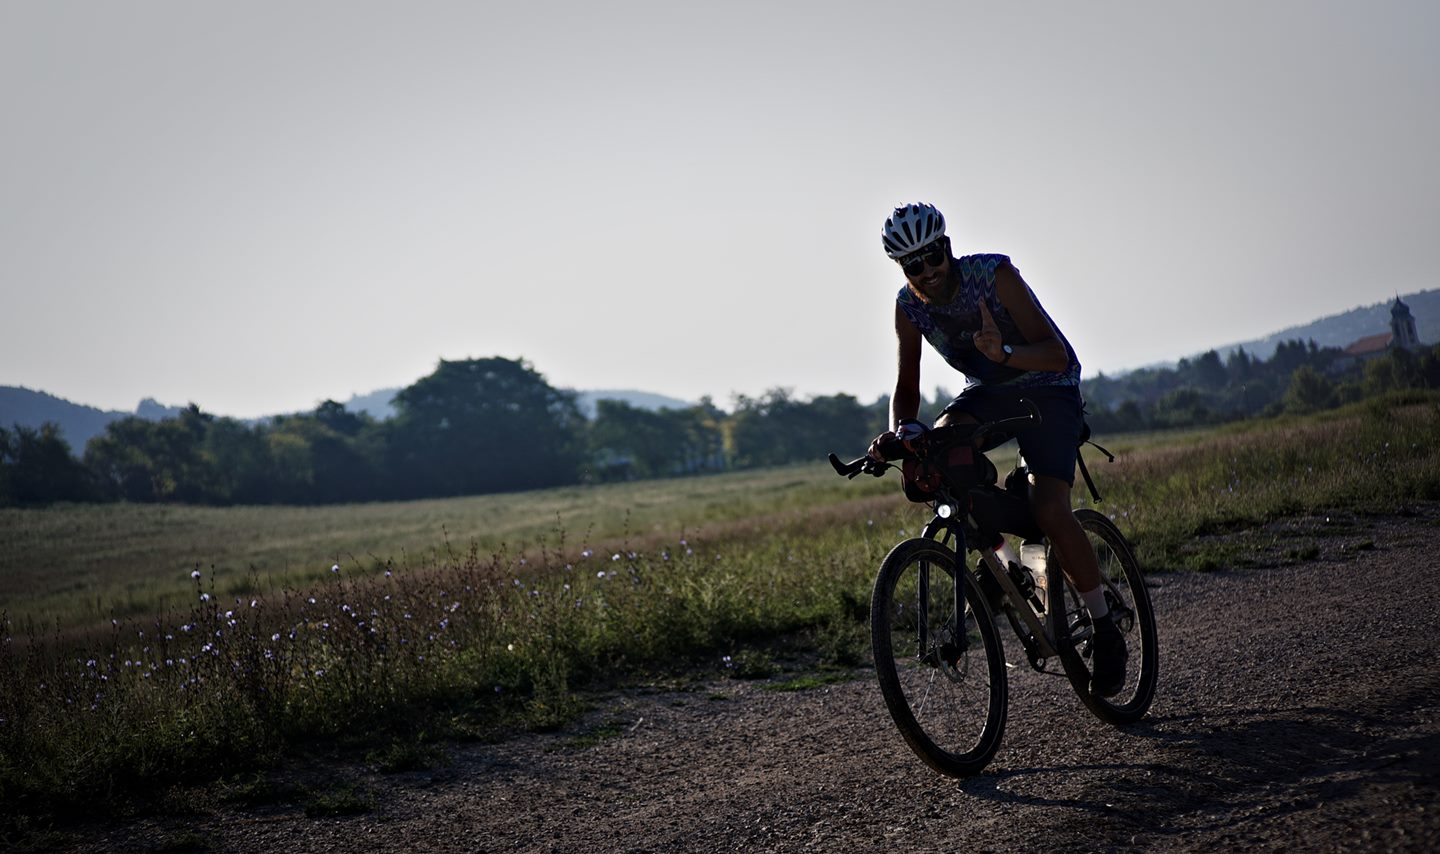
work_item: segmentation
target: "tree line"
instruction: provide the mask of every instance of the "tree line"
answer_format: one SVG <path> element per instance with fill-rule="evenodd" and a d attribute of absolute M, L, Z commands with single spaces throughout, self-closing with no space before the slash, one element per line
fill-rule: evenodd
<path fill-rule="evenodd" d="M 177 502 L 203 504 L 320 504 L 493 493 L 582 483 L 686 475 L 823 458 L 828 451 L 860 453 L 885 416 L 845 394 L 801 400 L 782 388 L 755 398 L 741 396 L 728 414 L 707 398 L 690 408 L 650 411 L 616 400 L 600 400 L 593 418 L 584 417 L 573 393 L 554 388 L 524 360 L 492 358 L 441 362 L 435 371 L 395 395 L 396 417 L 380 421 L 328 400 L 309 413 L 279 416 L 255 425 L 207 413 L 192 404 L 175 418 L 154 421 L 133 416 L 113 421 L 76 456 L 55 426 L 0 428 L 0 506 L 38 505 L 61 501 Z"/>
<path fill-rule="evenodd" d="M 583 416 L 573 393 L 554 388 L 524 360 L 492 358 L 441 362 L 434 372 L 396 394 L 396 417 L 380 421 L 328 400 L 309 413 L 281 416 L 253 425 L 187 407 L 177 418 L 155 421 L 132 416 L 112 422 L 76 456 L 55 426 L 0 428 L 0 506 L 31 506 L 63 501 L 179 502 L 201 504 L 320 504 L 484 494 L 573 484 L 689 475 L 823 459 L 826 453 L 858 454 L 887 422 L 888 397 L 866 404 L 847 394 L 801 399 L 780 388 L 757 397 L 737 396 L 728 414 L 707 398 L 688 408 L 651 411 L 616 400 L 600 400 L 593 418 Z M 1222 360 L 1215 350 L 1169 367 L 1085 380 L 1088 419 L 1097 434 L 1212 424 L 1260 415 L 1313 412 L 1395 389 L 1440 386 L 1440 344 L 1419 354 L 1398 350 L 1364 363 L 1346 365 L 1344 353 L 1309 342 L 1283 342 L 1269 361 L 1238 351 Z M 933 418 L 951 397 L 939 387 L 921 412 Z"/>
<path fill-rule="evenodd" d="M 1314 341 L 1291 340 L 1280 343 L 1272 357 L 1263 361 L 1238 348 L 1222 360 L 1215 349 L 1171 367 L 1139 369 L 1118 377 L 1097 376 L 1083 382 L 1089 421 L 1096 433 L 1127 432 L 1219 424 L 1259 416 L 1272 416 L 1287 412 L 1303 414 L 1331 408 L 1402 388 L 1440 388 L 1440 344 L 1418 352 L 1396 349 L 1367 360 L 1356 360 L 1337 348 L 1317 346 Z"/>

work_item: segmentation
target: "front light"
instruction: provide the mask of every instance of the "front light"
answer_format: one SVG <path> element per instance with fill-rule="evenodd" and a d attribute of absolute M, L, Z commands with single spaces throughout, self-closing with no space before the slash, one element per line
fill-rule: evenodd
<path fill-rule="evenodd" d="M 941 503 L 937 505 L 936 510 L 938 516 L 944 519 L 949 519 L 955 514 L 955 507 L 947 503 Z"/>

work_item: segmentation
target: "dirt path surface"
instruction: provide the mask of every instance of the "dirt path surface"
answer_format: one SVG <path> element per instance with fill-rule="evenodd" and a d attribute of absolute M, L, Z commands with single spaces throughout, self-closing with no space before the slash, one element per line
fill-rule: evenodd
<path fill-rule="evenodd" d="M 616 694 L 564 732 L 451 748 L 451 763 L 435 770 L 391 775 L 351 769 L 374 808 L 353 817 L 309 818 L 298 805 L 207 809 L 188 817 L 149 819 L 93 837 L 81 850 L 201 848 L 230 851 L 751 851 L 915 851 L 1077 849 L 1440 850 L 1440 613 L 1435 604 L 1440 505 L 1397 516 L 1295 519 L 1247 534 L 1260 552 L 1305 539 L 1307 561 L 1265 568 L 1153 577 L 1161 643 L 1160 691 L 1146 721 L 1121 731 L 1088 714 L 1063 678 L 1012 669 L 1010 717 L 1004 744 L 985 775 L 963 781 L 936 776 L 911 754 L 893 727 L 869 671 L 857 669 L 854 680 L 803 691 L 776 692 L 759 682 L 719 681 L 695 691 Z M 1006 651 L 1020 661 L 1013 636 Z"/>

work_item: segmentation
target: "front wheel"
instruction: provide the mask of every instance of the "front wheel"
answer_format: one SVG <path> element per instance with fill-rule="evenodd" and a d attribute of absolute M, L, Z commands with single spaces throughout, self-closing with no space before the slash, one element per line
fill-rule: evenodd
<path fill-rule="evenodd" d="M 872 643 L 879 685 L 889 711 L 906 742 L 925 763 L 940 773 L 958 777 L 977 775 L 995 755 L 1002 738 L 1008 704 L 1006 671 L 1000 642 L 981 595 L 953 551 L 930 539 L 916 538 L 899 543 L 882 562 L 873 592 L 871 615 Z"/>
<path fill-rule="evenodd" d="M 1129 544 L 1114 523 L 1096 510 L 1085 508 L 1074 512 L 1095 553 L 1111 613 L 1125 640 L 1129 656 L 1125 683 L 1120 692 L 1112 697 L 1101 697 L 1090 693 L 1090 617 L 1073 586 L 1065 579 L 1061 630 L 1068 639 L 1060 652 L 1065 671 L 1082 702 L 1101 720 L 1117 725 L 1135 722 L 1146 713 L 1153 699 L 1158 679 L 1158 647 L 1153 609 L 1141 570 Z"/>

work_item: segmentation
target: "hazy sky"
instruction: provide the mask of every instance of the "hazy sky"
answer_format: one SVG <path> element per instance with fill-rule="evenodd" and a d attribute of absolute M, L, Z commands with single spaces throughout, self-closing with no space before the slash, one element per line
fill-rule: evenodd
<path fill-rule="evenodd" d="M 690 399 L 785 386 L 802 395 L 849 392 L 869 401 L 893 384 L 892 303 L 901 276 L 880 250 L 879 227 L 894 204 L 925 199 L 942 207 L 958 251 L 1009 253 L 1078 351 L 1088 373 L 1123 370 L 1240 340 L 1440 282 L 1440 2 L 903 2 L 278 2 L 0 0 L 0 384 L 29 386 L 103 408 L 132 409 L 143 395 L 237 417 L 291 411 L 420 378 L 443 357 L 524 356 L 557 387 L 642 389 Z M 961 380 L 930 355 L 921 381 L 958 390 Z"/>

